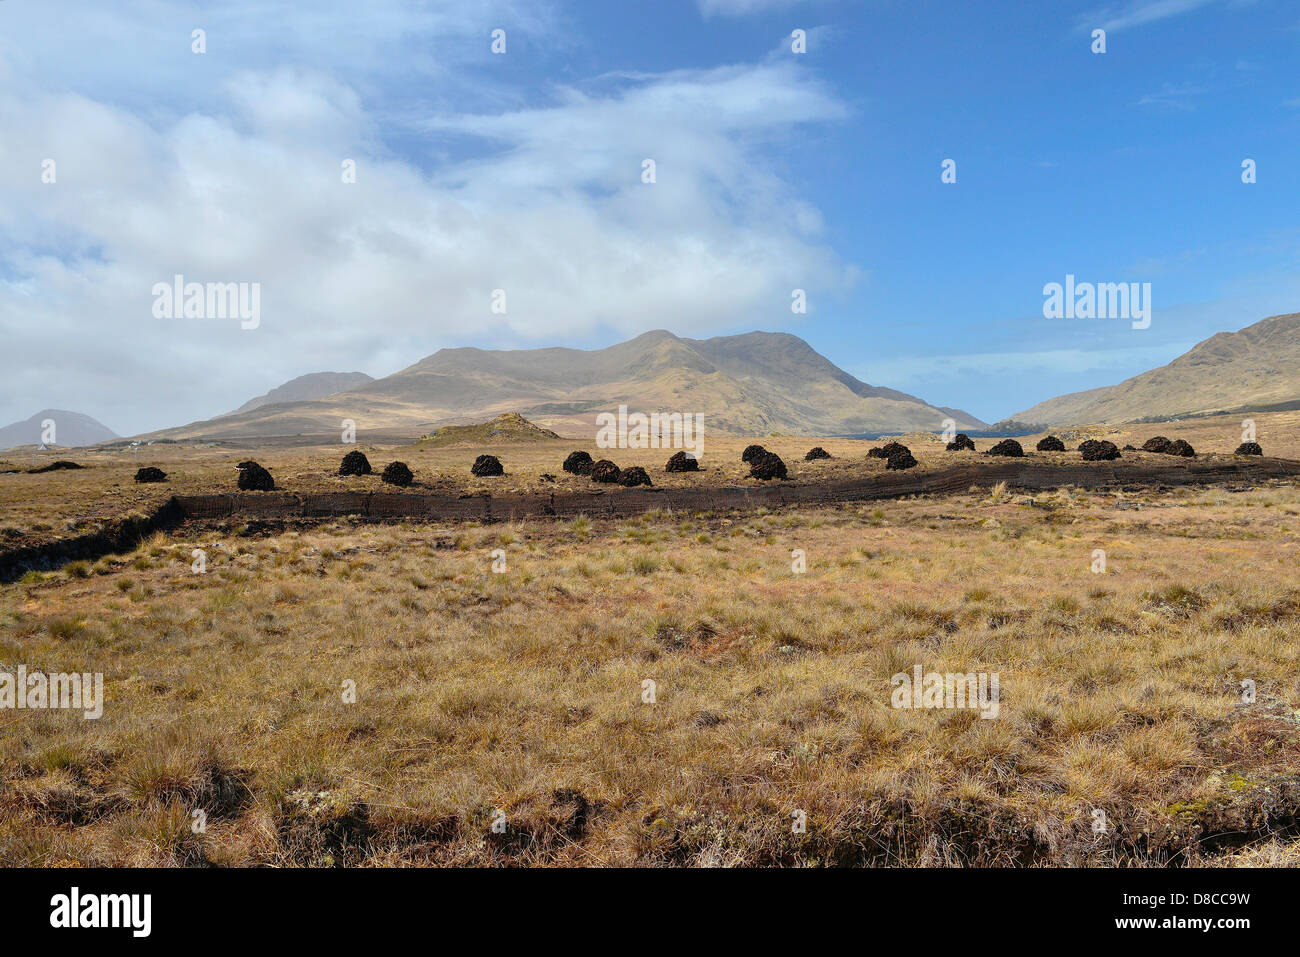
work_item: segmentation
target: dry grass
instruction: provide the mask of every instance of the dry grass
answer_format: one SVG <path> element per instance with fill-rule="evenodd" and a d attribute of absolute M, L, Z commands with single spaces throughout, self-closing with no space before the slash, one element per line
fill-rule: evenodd
<path fill-rule="evenodd" d="M 1300 801 L 1300 589 L 1295 580 L 1300 488 L 1289 486 L 1235 494 L 1215 490 L 1121 497 L 1067 490 L 1030 497 L 1008 491 L 849 508 L 730 516 L 652 514 L 636 520 L 462 527 L 331 525 L 269 537 L 241 537 L 235 528 L 155 537 L 134 553 L 0 587 L 0 667 L 104 672 L 107 704 L 99 722 L 66 712 L 0 711 L 0 863 L 181 865 L 476 864 L 1191 864 L 1220 861 L 1248 866 L 1295 864 L 1292 831 Z M 890 677 L 920 663 L 926 670 L 1000 673 L 1001 716 L 985 722 L 970 711 L 892 709 Z M 189 570 L 195 547 L 207 551 L 207 573 Z M 1240 681 L 1256 682 L 1258 702 L 1242 704 Z M 1107 550 L 1107 574 L 1091 572 L 1096 548 Z M 792 572 L 792 550 L 806 552 L 807 573 Z M 1092 833 L 1093 810 L 1105 811 L 1108 831 Z M 195 808 L 208 815 L 204 834 L 190 829 Z M 807 833 L 792 833 L 794 811 L 807 813 Z M 492 572 L 493 550 L 505 549 L 506 572 Z M 655 704 L 642 703 L 645 680 L 655 681 Z M 343 702 L 344 683 L 355 682 L 357 702 Z M 499 808 L 506 833 L 491 830 Z"/>
<path fill-rule="evenodd" d="M 28 468 L 59 458 L 73 458 L 86 468 L 38 475 L 0 473 L 0 497 L 6 509 L 0 529 L 0 549 L 40 543 L 95 530 L 130 513 L 147 514 L 174 495 L 235 492 L 238 461 L 252 457 L 272 470 L 278 488 L 291 492 L 394 491 L 378 477 L 384 465 L 397 459 L 406 462 L 416 475 L 410 491 L 460 495 L 559 492 L 592 489 L 590 479 L 565 474 L 560 466 L 569 450 L 586 449 L 597 458 L 612 457 L 620 466 L 643 466 L 658 486 L 690 488 L 753 485 L 739 453 L 753 438 L 706 435 L 700 472 L 668 474 L 662 470 L 673 450 L 597 450 L 592 437 L 439 448 L 436 443 L 418 442 L 412 445 L 369 445 L 363 432 L 360 446 L 325 445 L 262 447 L 199 445 L 153 445 L 136 451 L 58 450 L 42 453 L 14 450 L 0 454 L 0 469 Z M 881 441 L 775 436 L 757 440 L 784 458 L 793 484 L 845 480 L 885 472 L 883 460 L 865 458 L 867 450 Z M 1228 456 L 1241 441 L 1240 417 L 1220 417 L 1179 423 L 1069 431 L 1137 446 L 1155 434 L 1188 439 L 1203 455 Z M 1300 460 L 1300 411 L 1256 416 L 1259 439 L 1268 455 Z M 936 433 L 904 435 L 923 470 L 988 460 L 972 452 L 948 454 Z M 355 447 L 366 453 L 375 472 L 367 477 L 340 477 L 335 474 L 344 453 Z M 469 473 L 475 457 L 485 452 L 499 456 L 508 474 L 499 478 L 476 478 Z M 1078 452 L 1031 453 L 1039 435 L 1019 439 L 1037 464 L 1079 463 Z M 147 465 L 162 467 L 170 476 L 167 483 L 139 485 L 132 481 L 136 468 Z M 1150 465 L 1183 463 L 1161 455 L 1129 451 L 1124 458 Z M 836 458 L 805 463 L 804 453 L 820 444 Z M 996 440 L 978 439 L 977 448 L 987 450 Z M 1079 439 L 1073 436 L 1065 444 L 1073 450 Z"/>

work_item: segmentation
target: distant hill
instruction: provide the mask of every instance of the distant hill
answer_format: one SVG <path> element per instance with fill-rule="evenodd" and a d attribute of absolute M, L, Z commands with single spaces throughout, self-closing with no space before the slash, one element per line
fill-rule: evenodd
<path fill-rule="evenodd" d="M 64 410 L 44 409 L 26 420 L 0 427 L 0 450 L 17 446 L 42 444 L 43 423 L 46 419 L 54 422 L 55 446 L 70 447 L 88 446 L 118 438 L 117 434 L 93 418 L 84 414 Z"/>
<path fill-rule="evenodd" d="M 253 398 L 234 411 L 232 415 L 248 412 L 270 404 L 305 401 L 324 398 L 334 394 L 351 390 L 373 381 L 373 377 L 361 372 L 342 373 L 338 372 L 319 372 L 297 377 L 271 390 L 264 395 Z"/>
<path fill-rule="evenodd" d="M 473 445 L 527 442 L 560 438 L 555 432 L 538 427 L 516 412 L 508 412 L 482 424 L 457 426 L 444 426 L 420 440 L 420 444 L 431 447 L 443 447 L 455 445 Z"/>
<path fill-rule="evenodd" d="M 1193 416 L 1219 412 L 1247 412 L 1300 404 L 1300 313 L 1269 317 L 1237 332 L 1216 334 L 1165 366 L 1147 372 L 1115 385 L 1057 397 L 1015 414 L 1014 419 L 1051 425 L 1126 423 Z"/>

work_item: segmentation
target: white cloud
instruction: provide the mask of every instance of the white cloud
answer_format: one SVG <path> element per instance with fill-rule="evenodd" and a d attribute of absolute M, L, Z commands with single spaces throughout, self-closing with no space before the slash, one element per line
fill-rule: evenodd
<path fill-rule="evenodd" d="M 418 90 L 432 78 L 462 94 L 492 83 L 488 75 L 461 83 L 460 71 L 466 64 L 496 62 L 490 52 L 490 30 L 507 29 L 512 55 L 567 48 L 568 37 L 554 0 L 311 0 L 113 0 L 61 0 L 56 4 L 6 2 L 0 5 L 0 58 L 25 75 L 46 77 L 61 87 L 92 91 L 111 102 L 139 94 L 156 103 L 179 97 L 192 103 L 220 86 L 213 79 L 239 69 L 263 69 L 270 63 L 345 74 L 353 85 L 368 86 L 391 78 Z M 191 52 L 192 30 L 205 30 L 208 50 L 202 57 Z"/>
<path fill-rule="evenodd" d="M 613 80 L 605 93 L 558 89 L 546 103 L 503 112 L 438 111 L 417 130 L 432 159 L 395 155 L 384 144 L 384 116 L 355 88 L 331 73 L 298 67 L 236 71 L 217 85 L 204 107 L 171 116 L 44 88 L 40 77 L 12 76 L 0 88 L 0 179 L 11 185 L 0 196 L 0 323 L 13 364 L 0 417 L 12 421 L 46 405 L 84 410 L 120 431 L 138 431 L 214 414 L 297 374 L 328 368 L 387 373 L 440 347 L 492 336 L 504 342 L 550 342 L 611 330 L 626 336 L 661 326 L 702 334 L 738 321 L 788 318 L 791 287 L 808 288 L 814 301 L 850 287 L 855 275 L 820 238 L 821 218 L 765 160 L 765 146 L 809 124 L 838 120 L 846 111 L 810 74 L 784 62 Z M 196 281 L 260 282 L 263 324 L 252 332 L 219 320 L 157 320 L 150 313 L 152 286 L 178 272 Z M 347 157 L 358 162 L 357 184 L 342 184 L 339 164 Z M 41 160 L 57 160 L 58 184 L 40 182 Z M 642 159 L 656 159 L 658 183 L 641 183 Z M 490 295 L 505 288 L 509 312 L 491 314 Z"/>

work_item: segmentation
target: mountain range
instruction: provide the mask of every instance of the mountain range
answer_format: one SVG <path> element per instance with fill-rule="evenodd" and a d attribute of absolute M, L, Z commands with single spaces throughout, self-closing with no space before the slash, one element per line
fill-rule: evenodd
<path fill-rule="evenodd" d="M 332 433 L 348 418 L 361 430 L 416 437 L 446 425 L 477 424 L 506 412 L 520 412 L 537 425 L 577 437 L 594 431 L 596 415 L 626 405 L 630 411 L 689 412 L 702 415 L 707 430 L 736 434 L 852 435 L 942 429 L 944 419 L 953 419 L 959 429 L 978 431 L 987 425 L 963 410 L 934 405 L 912 395 L 862 382 L 829 361 L 796 335 L 760 332 L 706 339 L 682 338 L 661 329 L 601 350 L 550 348 L 523 350 L 443 349 L 387 377 L 374 379 L 364 373 L 323 372 L 300 376 L 215 418 L 155 432 L 142 438 L 251 439 Z M 1013 415 L 1013 421 L 1051 426 L 1124 423 L 1300 407 L 1300 313 L 1269 317 L 1235 332 L 1216 334 L 1164 366 L 1112 385 L 1056 397 Z M 57 446 L 84 446 L 118 438 L 111 430 L 84 413 L 45 409 L 26 420 L 0 428 L 0 448 L 40 443 L 43 420 L 55 420 Z"/>
<path fill-rule="evenodd" d="M 661 329 L 601 350 L 551 348 L 523 350 L 443 349 L 390 376 L 356 384 L 328 396 L 274 401 L 288 394 L 276 389 L 235 413 L 151 434 L 153 438 L 249 438 L 335 432 L 346 418 L 355 421 L 359 431 L 373 430 L 420 435 L 442 425 L 478 422 L 507 411 L 517 411 L 541 426 L 574 436 L 594 432 L 597 414 L 626 405 L 633 411 L 689 412 L 704 416 L 705 427 L 714 432 L 759 435 L 771 433 L 838 435 L 940 428 L 951 417 L 959 428 L 978 429 L 986 424 L 968 412 L 929 404 L 921 398 L 863 382 L 836 366 L 794 334 L 759 332 L 707 339 L 687 339 Z"/>

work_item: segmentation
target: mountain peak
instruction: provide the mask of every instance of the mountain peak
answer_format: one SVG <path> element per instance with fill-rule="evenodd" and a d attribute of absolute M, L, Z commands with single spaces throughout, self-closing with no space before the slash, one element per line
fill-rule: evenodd
<path fill-rule="evenodd" d="M 670 331 L 662 329 L 658 329 L 645 332 L 622 344 L 626 345 L 634 343 L 646 344 L 666 340 L 681 341 L 680 338 Z"/>

